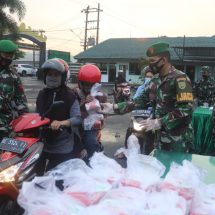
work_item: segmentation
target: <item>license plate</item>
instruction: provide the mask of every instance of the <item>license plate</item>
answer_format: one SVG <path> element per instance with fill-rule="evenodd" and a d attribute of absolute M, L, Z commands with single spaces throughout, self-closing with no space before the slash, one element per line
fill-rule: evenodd
<path fill-rule="evenodd" d="M 3 138 L 1 142 L 0 143 L 0 149 L 6 151 L 14 152 L 19 154 L 23 153 L 25 149 L 27 144 L 26 143 L 26 142 L 10 138 Z"/>

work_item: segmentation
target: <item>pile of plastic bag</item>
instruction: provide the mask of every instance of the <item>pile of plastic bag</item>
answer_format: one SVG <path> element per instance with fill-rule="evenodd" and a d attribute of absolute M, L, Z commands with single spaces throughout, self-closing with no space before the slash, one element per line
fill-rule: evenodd
<path fill-rule="evenodd" d="M 203 183 L 205 172 L 195 166 L 190 162 L 185 160 L 182 166 L 172 162 L 170 170 L 164 179 L 160 177 L 164 174 L 165 168 L 156 158 L 131 152 L 127 154 L 127 169 L 123 168 L 114 160 L 107 157 L 102 153 L 95 153 L 90 162 L 91 168 L 86 165 L 82 160 L 78 159 L 70 160 L 61 164 L 51 171 L 45 176 L 41 177 L 37 177 L 31 182 L 25 182 L 21 190 L 18 198 L 18 202 L 25 210 L 25 215 L 123 215 L 215 215 L 215 184 L 207 185 Z M 56 181 L 61 181 L 64 188 L 60 190 L 56 185 Z"/>

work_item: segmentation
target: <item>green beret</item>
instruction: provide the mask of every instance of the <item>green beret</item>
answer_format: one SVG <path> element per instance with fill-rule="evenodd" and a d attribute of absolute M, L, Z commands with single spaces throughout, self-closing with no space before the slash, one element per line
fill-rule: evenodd
<path fill-rule="evenodd" d="M 18 47 L 15 43 L 10 40 L 0 40 L 0 52 L 15 52 Z"/>
<path fill-rule="evenodd" d="M 150 46 L 147 50 L 146 55 L 149 57 L 157 56 L 157 55 L 167 52 L 169 52 L 169 44 L 160 42 L 161 43 L 157 43 Z"/>
<path fill-rule="evenodd" d="M 202 66 L 201 69 L 203 72 L 206 71 L 208 71 L 209 73 L 210 69 L 209 66 Z"/>

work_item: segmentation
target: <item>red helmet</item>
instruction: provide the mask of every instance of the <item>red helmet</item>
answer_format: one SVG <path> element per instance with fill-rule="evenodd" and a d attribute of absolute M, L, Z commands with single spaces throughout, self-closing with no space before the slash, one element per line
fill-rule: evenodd
<path fill-rule="evenodd" d="M 57 59 L 63 64 L 64 68 L 64 72 L 66 72 L 66 80 L 67 82 L 70 78 L 70 73 L 69 64 L 68 66 L 67 62 L 60 58 L 54 58 Z"/>
<path fill-rule="evenodd" d="M 97 83 L 101 81 L 101 73 L 100 69 L 96 66 L 91 64 L 87 64 L 83 66 L 82 66 L 79 71 L 78 76 L 78 81 L 88 82 L 93 83 Z"/>

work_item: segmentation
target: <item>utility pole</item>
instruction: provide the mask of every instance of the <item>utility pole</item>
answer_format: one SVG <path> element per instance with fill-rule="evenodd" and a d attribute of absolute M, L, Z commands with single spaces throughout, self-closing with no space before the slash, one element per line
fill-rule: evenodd
<path fill-rule="evenodd" d="M 98 8 L 90 8 L 89 4 L 87 7 L 87 8 L 82 10 L 81 12 L 85 12 L 86 13 L 85 30 L 84 48 L 84 52 L 87 49 L 88 45 L 88 31 L 91 30 L 96 30 L 96 45 L 98 44 L 99 40 L 99 26 L 100 12 L 104 11 L 100 9 L 100 5 L 98 2 Z M 89 20 L 88 21 L 89 13 L 94 13 L 92 12 L 97 12 L 97 19 L 95 20 Z M 95 23 L 97 23 L 96 27 L 88 27 L 88 24 L 93 23 L 97 22 Z"/>

